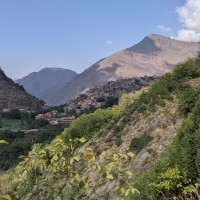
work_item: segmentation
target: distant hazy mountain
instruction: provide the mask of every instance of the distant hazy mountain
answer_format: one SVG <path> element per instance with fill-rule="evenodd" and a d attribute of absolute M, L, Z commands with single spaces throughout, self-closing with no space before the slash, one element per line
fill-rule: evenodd
<path fill-rule="evenodd" d="M 75 97 L 80 93 L 89 88 L 102 85 L 111 80 L 115 80 L 123 78 L 136 77 L 156 75 L 161 75 L 171 70 L 174 65 L 181 62 L 185 60 L 189 57 L 194 57 L 196 53 L 200 48 L 198 43 L 181 41 L 172 39 L 164 36 L 154 34 L 144 38 L 141 42 L 131 47 L 124 50 L 118 52 L 110 56 L 99 61 L 86 70 L 76 77 L 73 81 L 66 85 L 60 90 L 54 93 L 52 93 L 46 98 L 51 105 L 57 105 L 62 104 L 71 99 Z"/>
<path fill-rule="evenodd" d="M 6 108 L 15 109 L 21 109 L 36 110 L 41 108 L 42 106 L 42 102 L 40 101 L 35 97 L 27 93 L 23 87 L 24 86 L 19 86 L 18 84 L 14 83 L 14 81 L 6 76 L 0 67 L 0 109 Z"/>
<path fill-rule="evenodd" d="M 68 69 L 58 68 L 44 68 L 38 72 L 34 72 L 28 75 L 21 79 L 16 80 L 16 83 L 18 83 L 21 85 L 23 85 L 27 92 L 28 92 L 36 97 L 45 100 L 48 104 L 48 99 L 46 99 L 47 94 L 52 93 L 53 93 L 64 86 L 67 83 L 73 80 L 77 75 L 77 73 L 73 71 Z"/>

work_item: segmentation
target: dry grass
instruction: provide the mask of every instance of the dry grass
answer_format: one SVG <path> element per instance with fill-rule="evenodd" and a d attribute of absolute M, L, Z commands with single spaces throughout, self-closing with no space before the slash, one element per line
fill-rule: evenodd
<path fill-rule="evenodd" d="M 198 78 L 196 78 L 189 81 L 184 84 L 191 86 L 189 87 L 191 87 L 195 89 L 199 89 L 200 87 L 200 77 Z"/>
<path fill-rule="evenodd" d="M 15 183 L 12 177 L 12 172 L 10 171 L 8 172 L 0 172 L 0 196 L 5 194 L 9 194 L 13 192 L 14 191 Z"/>

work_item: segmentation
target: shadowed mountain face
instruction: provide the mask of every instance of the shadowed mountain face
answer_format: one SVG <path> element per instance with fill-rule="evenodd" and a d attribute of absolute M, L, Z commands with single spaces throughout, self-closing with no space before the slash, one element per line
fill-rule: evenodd
<path fill-rule="evenodd" d="M 96 63 L 79 75 L 71 82 L 67 84 L 61 89 L 55 92 L 50 94 L 45 98 L 50 105 L 57 105 L 65 103 L 69 100 L 75 97 L 80 93 L 85 91 L 86 89 L 102 85 L 109 81 L 114 80 L 125 78 L 157 75 L 161 75 L 171 70 L 173 66 L 185 60 L 189 57 L 195 57 L 196 53 L 199 49 L 199 44 L 194 42 L 187 42 L 175 40 L 170 38 L 159 35 L 154 34 L 145 38 L 139 43 L 131 47 L 124 50 L 118 52 L 108 57 L 101 60 Z"/>
<path fill-rule="evenodd" d="M 77 73 L 71 70 L 60 68 L 44 68 L 38 72 L 34 72 L 21 79 L 17 79 L 19 80 L 15 81 L 21 85 L 23 85 L 26 90 L 26 91 L 35 96 L 46 101 L 46 98 L 44 98 L 48 95 L 46 94 L 53 93 L 64 86 L 67 83 L 73 80 L 77 75 Z"/>
<path fill-rule="evenodd" d="M 6 108 L 13 109 L 19 109 L 34 110 L 41 109 L 43 105 L 42 104 L 36 97 L 32 96 L 26 92 L 23 86 L 19 86 L 18 84 L 14 83 L 14 81 L 6 76 L 4 72 L 3 72 L 0 67 L 0 109 Z"/>

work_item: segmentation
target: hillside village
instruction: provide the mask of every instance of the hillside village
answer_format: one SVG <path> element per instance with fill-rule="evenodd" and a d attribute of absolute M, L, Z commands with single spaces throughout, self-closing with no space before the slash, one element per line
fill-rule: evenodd
<path fill-rule="evenodd" d="M 81 94 L 76 98 L 67 103 L 65 109 L 64 107 L 65 113 L 69 113 L 74 111 L 78 114 L 85 111 L 86 110 L 95 109 L 103 107 L 109 107 L 113 105 L 113 104 L 117 104 L 118 99 L 124 94 L 129 93 L 133 93 L 136 91 L 141 89 L 141 88 L 149 86 L 151 84 L 159 78 L 158 76 L 143 76 L 145 77 L 140 77 L 124 79 L 115 81 L 111 81 L 102 86 L 93 88 L 88 90 L 84 93 Z"/>

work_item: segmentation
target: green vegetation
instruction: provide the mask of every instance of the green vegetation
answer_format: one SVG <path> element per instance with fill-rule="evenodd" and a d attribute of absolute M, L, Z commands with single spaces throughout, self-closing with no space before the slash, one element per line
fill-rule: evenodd
<path fill-rule="evenodd" d="M 63 199 L 86 199 L 91 195 L 95 195 L 96 188 L 103 183 L 109 183 L 118 179 L 125 179 L 127 182 L 132 176 L 132 172 L 129 171 L 125 165 L 128 159 L 135 155 L 132 153 L 123 154 L 108 147 L 100 154 L 98 161 L 95 153 L 92 148 L 86 147 L 87 148 L 82 148 L 76 151 L 74 143 L 83 143 L 87 140 L 83 138 L 73 140 L 69 140 L 69 147 L 60 139 L 56 138 L 51 144 L 42 149 L 40 145 L 35 145 L 32 150 L 27 156 L 23 156 L 24 161 L 23 161 L 17 166 L 15 180 L 17 180 L 17 190 L 16 197 L 23 200 L 28 193 L 33 192 L 33 199 L 39 199 L 43 197 L 47 199 L 54 199 L 58 198 Z M 119 186 L 115 188 L 115 192 L 112 196 L 122 200 L 130 194 L 139 193 L 133 186 L 129 185 L 128 186 L 123 184 L 123 191 Z M 83 167 L 91 172 L 90 176 L 82 173 Z M 94 177 L 97 181 L 93 181 Z"/>
<path fill-rule="evenodd" d="M 94 112 L 95 113 L 88 114 L 84 114 L 82 115 L 70 124 L 70 128 L 66 129 L 63 133 L 62 136 L 65 141 L 69 140 L 70 139 L 79 138 L 84 136 L 87 140 L 91 139 L 98 131 L 112 119 L 113 115 L 113 111 L 110 109 L 105 110 L 99 109 Z"/>
<path fill-rule="evenodd" d="M 21 114 L 19 110 L 17 109 L 11 109 L 10 112 L 1 113 L 2 117 L 8 119 L 21 119 Z"/>
<path fill-rule="evenodd" d="M 144 147 L 146 147 L 148 143 L 152 140 L 152 137 L 146 134 L 145 134 L 141 135 L 141 136 L 137 138 L 133 138 L 131 141 L 130 148 L 130 150 L 134 151 L 136 154 L 141 151 Z"/>
<path fill-rule="evenodd" d="M 185 115 L 186 115 L 191 112 L 193 108 L 194 108 L 196 103 L 198 99 L 200 94 L 200 90 L 196 90 L 191 88 L 188 88 L 184 89 L 181 93 L 179 99 L 180 97 L 180 100 L 179 111 Z"/>
<path fill-rule="evenodd" d="M 118 152 L 114 153 L 114 149 L 110 149 L 108 152 L 112 153 L 108 157 L 108 165 L 102 165 L 105 162 L 99 162 L 102 166 L 99 175 L 103 178 L 101 183 L 97 183 L 91 192 L 91 187 L 88 187 L 87 179 L 83 182 L 85 186 L 81 183 L 78 187 L 83 187 L 83 189 L 79 190 L 75 184 L 75 182 L 69 183 L 73 186 L 70 190 L 70 194 L 66 193 L 69 188 L 65 185 L 66 189 L 62 191 L 62 187 L 56 184 L 57 179 L 62 179 L 62 176 L 66 174 L 66 171 L 60 172 L 60 168 L 55 167 L 52 163 L 55 158 L 55 164 L 65 160 L 68 162 L 70 161 L 72 155 L 68 153 L 68 147 L 73 146 L 73 153 L 77 152 L 77 148 L 82 146 L 82 143 L 77 142 L 77 138 L 81 138 L 83 136 L 89 141 L 99 130 L 107 125 L 111 121 L 116 122 L 124 115 L 125 109 L 139 94 L 133 94 L 125 95 L 119 102 L 119 104 L 111 108 L 105 110 L 99 109 L 93 113 L 89 114 L 84 114 L 70 124 L 70 127 L 68 128 L 49 145 L 43 146 L 37 144 L 29 154 L 30 159 L 35 159 L 37 156 L 38 162 L 33 162 L 36 164 L 29 167 L 33 167 L 36 165 L 38 166 L 34 169 L 28 167 L 28 163 L 24 162 L 20 162 L 17 166 L 17 170 L 14 174 L 15 178 L 14 185 L 10 183 L 15 190 L 19 198 L 23 199 L 30 191 L 34 193 L 38 183 L 38 175 L 41 183 L 40 187 L 42 187 L 44 191 L 48 190 L 49 199 L 55 199 L 55 195 L 63 195 L 62 192 L 66 195 L 75 194 L 79 191 L 84 190 L 88 196 L 90 193 L 95 191 L 99 185 L 105 183 L 104 177 L 107 177 L 107 181 L 117 181 L 121 172 L 114 170 L 110 170 L 110 173 L 105 173 L 107 169 L 115 167 L 114 162 L 118 163 L 117 164 L 117 168 L 122 170 L 125 174 L 119 177 L 124 189 L 118 193 L 118 189 L 116 189 L 117 194 L 122 199 L 132 193 L 138 192 L 136 191 L 133 186 L 124 184 L 124 181 L 129 179 L 122 176 L 127 175 L 130 179 L 132 173 L 128 171 L 124 165 L 127 161 L 128 157 L 133 156 L 133 153 L 127 154 L 124 158 L 124 155 Z M 99 156 L 102 155 L 102 159 L 107 159 L 102 151 L 100 152 L 94 152 L 95 156 L 95 160 L 91 160 L 94 162 L 92 165 L 96 165 L 99 160 Z M 82 166 L 81 170 L 94 170 L 95 174 L 96 169 L 83 163 L 82 162 L 78 168 Z M 47 174 L 51 174 L 53 175 L 52 180 L 55 184 L 46 182 Z M 40 155 L 46 165 L 47 168 L 43 168 L 44 164 L 40 163 Z M 51 171 L 54 166 L 54 173 L 49 173 L 48 170 L 51 169 Z M 49 152 L 51 148 L 58 148 L 58 150 L 51 150 L 52 153 Z M 124 160 L 123 162 L 118 160 L 121 156 Z M 43 169 L 42 171 L 38 171 L 36 169 Z M 30 169 L 28 174 L 25 172 Z M 12 195 L 12 192 L 6 192 Z M 75 181 L 78 177 L 74 177 Z M 47 142 L 47 139 L 43 140 Z M 34 141 L 35 144 L 38 141 Z M 19 186 L 22 184 L 24 186 Z M 30 172 L 33 170 L 33 173 Z M 55 141 L 59 141 L 58 143 Z M 22 179 L 23 173 L 24 175 Z M 66 180 L 64 183 L 66 184 Z M 16 188 L 16 184 L 18 187 Z"/>
<path fill-rule="evenodd" d="M 0 194 L 0 197 L 2 199 L 12 200 L 12 198 L 10 197 L 10 195 L 6 195 L 6 194 L 2 195 Z M 8 142 L 4 140 L 0 140 L 0 144 L 8 144 Z M 4 182 L 4 180 L 2 180 L 3 179 L 2 176 L 0 176 L 0 180 L 3 184 L 6 184 L 6 182 Z M 9 188 L 10 190 L 11 188 Z M 0 174 L 1 175 L 1 174 Z M 5 188 L 5 187 L 4 187 Z"/>
<path fill-rule="evenodd" d="M 168 150 L 154 166 L 154 167 L 146 172 L 139 175 L 133 181 L 139 191 L 140 189 L 140 195 L 135 195 L 130 198 L 139 200 L 148 199 L 195 199 L 199 199 L 198 189 L 199 191 L 200 169 L 200 142 L 200 126 L 199 128 L 200 120 L 200 89 L 193 89 L 183 83 L 189 80 L 200 76 L 200 64 L 199 66 L 200 54 L 197 59 L 191 60 L 191 59 L 175 68 L 172 74 L 168 74 L 157 82 L 158 85 L 163 85 L 162 99 L 170 98 L 168 96 L 176 95 L 179 99 L 179 110 L 180 114 L 184 114 L 186 118 L 179 129 L 176 137 L 168 149 Z M 170 76 L 171 83 L 166 83 L 166 79 L 168 81 Z M 152 88 L 155 88 L 156 83 Z"/>
<path fill-rule="evenodd" d="M 32 123 L 27 126 L 28 129 L 36 129 L 40 128 L 49 124 L 50 123 L 46 120 L 42 119 L 35 119 L 37 120 L 33 120 Z"/>
<path fill-rule="evenodd" d="M 64 130 L 64 128 L 68 126 L 69 125 L 61 125 L 53 126 L 49 125 L 38 131 L 31 131 L 26 133 L 21 131 L 13 132 L 15 131 L 8 130 L 0 131 L 0 139 L 8 141 L 9 145 L 5 146 L 1 145 L 0 152 L 0 158 L 1 156 L 0 163 L 0 170 L 6 170 L 14 166 L 20 161 L 19 156 L 24 155 L 28 155 L 26 154 L 30 151 L 33 144 L 38 143 L 45 144 L 51 142 L 53 138 L 54 139 L 56 135 L 60 134 L 60 132 Z"/>
<path fill-rule="evenodd" d="M 115 144 L 118 146 L 120 146 L 122 143 L 123 142 L 121 137 L 117 137 L 116 139 L 115 137 Z"/>

